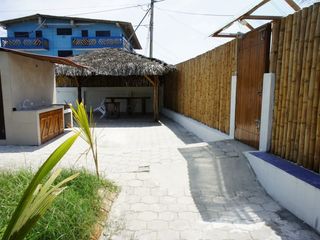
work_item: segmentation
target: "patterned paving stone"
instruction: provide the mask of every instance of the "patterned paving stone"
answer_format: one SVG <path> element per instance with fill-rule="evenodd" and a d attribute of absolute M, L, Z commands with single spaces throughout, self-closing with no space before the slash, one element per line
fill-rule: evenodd
<path fill-rule="evenodd" d="M 135 118 L 129 119 L 121 118 L 114 120 L 107 120 L 98 121 L 96 131 L 99 137 L 98 142 L 101 175 L 110 179 L 121 186 L 122 190 L 112 208 L 106 229 L 100 240 L 190 240 L 256 240 L 260 239 L 267 240 L 316 240 L 320 237 L 306 225 L 282 208 L 268 196 L 258 183 L 242 153 L 250 148 L 240 143 L 230 140 L 208 143 L 204 142 L 176 123 L 164 118 L 158 125 L 148 118 Z M 25 167 L 35 169 L 48 157 L 52 150 L 72 134 L 68 132 L 56 140 L 39 147 L 0 146 L 0 169 L 20 168 Z M 86 149 L 86 145 L 80 138 L 59 166 L 63 167 L 84 168 L 94 172 L 94 165 L 90 154 L 87 158 L 79 153 L 79 149 Z"/>

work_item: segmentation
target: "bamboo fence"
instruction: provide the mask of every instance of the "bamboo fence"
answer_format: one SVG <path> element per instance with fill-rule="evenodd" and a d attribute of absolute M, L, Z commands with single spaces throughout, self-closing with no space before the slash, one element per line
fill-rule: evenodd
<path fill-rule="evenodd" d="M 276 82 L 271 152 L 284 158 L 292 161 L 309 169 L 319 172 L 320 154 L 320 46 L 320 4 L 315 4 L 283 19 L 279 22 L 273 22 L 273 37 L 271 55 L 270 71 L 276 73 Z"/>
<path fill-rule="evenodd" d="M 213 128 L 219 129 L 221 132 L 229 133 L 230 109 L 230 103 L 231 77 L 236 71 L 236 41 L 234 40 L 201 55 L 193 59 L 184 62 L 177 65 L 177 71 L 166 76 L 164 88 L 164 104 L 167 108 L 185 115 L 201 122 Z"/>

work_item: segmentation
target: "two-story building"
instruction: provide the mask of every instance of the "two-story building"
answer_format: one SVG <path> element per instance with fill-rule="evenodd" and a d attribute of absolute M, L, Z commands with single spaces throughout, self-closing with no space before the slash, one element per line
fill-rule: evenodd
<path fill-rule="evenodd" d="M 77 55 L 83 52 L 99 48 L 121 48 L 130 51 L 134 51 L 134 49 L 141 49 L 141 46 L 133 28 L 132 24 L 128 22 L 92 19 L 72 17 L 52 16 L 48 15 L 37 14 L 33 15 L 0 22 L 0 25 L 7 30 L 7 37 L 1 39 L 1 46 L 5 48 L 15 49 L 25 51 L 46 55 L 60 56 L 63 57 Z"/>

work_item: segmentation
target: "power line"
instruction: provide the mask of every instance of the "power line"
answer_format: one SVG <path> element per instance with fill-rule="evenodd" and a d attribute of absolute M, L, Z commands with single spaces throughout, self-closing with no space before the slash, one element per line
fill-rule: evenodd
<path fill-rule="evenodd" d="M 165 47 L 157 41 L 155 39 L 154 41 L 156 45 L 157 45 L 163 50 L 168 53 L 170 54 L 168 55 L 172 55 L 170 56 L 176 58 L 177 54 L 176 54 L 171 50 L 169 50 L 169 49 Z"/>
<path fill-rule="evenodd" d="M 188 15 L 202 16 L 215 17 L 229 17 L 234 15 L 223 14 L 219 14 L 205 13 L 199 13 L 191 12 L 176 10 L 167 9 L 156 7 L 156 8 L 160 10 L 165 11 L 176 13 Z"/>
<path fill-rule="evenodd" d="M 198 30 L 191 26 L 186 24 L 186 23 L 179 20 L 174 17 L 170 14 L 166 12 L 164 12 L 166 15 L 178 23 L 182 25 L 189 30 L 192 30 L 197 33 L 201 35 L 206 36 L 207 39 L 207 34 L 204 33 Z"/>
<path fill-rule="evenodd" d="M 145 14 L 142 19 L 139 23 L 137 27 L 135 28 L 133 33 L 132 33 L 128 39 L 128 42 L 130 42 L 131 38 L 132 38 L 136 31 L 140 26 L 142 22 L 143 22 L 145 18 L 148 14 L 151 9 L 151 7 L 150 7 Z"/>
<path fill-rule="evenodd" d="M 68 15 L 66 16 L 77 16 L 82 15 L 93 14 L 107 12 L 113 11 L 117 11 L 127 9 L 141 7 L 149 4 L 137 4 L 139 5 L 134 5 L 126 7 L 118 8 L 109 9 L 98 11 L 85 12 L 81 13 L 74 14 Z"/>
<path fill-rule="evenodd" d="M 79 9 L 90 9 L 101 8 L 99 9 L 106 7 L 115 6 L 113 3 L 112 5 L 108 5 L 94 6 L 79 7 L 67 8 L 50 8 L 36 9 L 32 9 L 14 10 L 0 10 L 1 13 L 19 12 L 33 12 L 48 11 L 61 10 L 65 10 L 74 9 L 72 10 Z M 117 5 L 117 7 L 129 7 L 133 5 L 131 4 L 120 4 L 122 5 Z M 146 5 L 149 3 L 142 3 L 138 5 Z"/>

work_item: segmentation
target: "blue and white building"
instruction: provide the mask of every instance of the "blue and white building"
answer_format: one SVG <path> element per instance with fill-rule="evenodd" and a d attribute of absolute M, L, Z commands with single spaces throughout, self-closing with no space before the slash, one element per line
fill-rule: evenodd
<path fill-rule="evenodd" d="M 1 46 L 7 48 L 31 52 L 40 54 L 65 57 L 77 55 L 83 52 L 93 50 L 99 48 L 121 48 L 130 51 L 134 51 L 134 49 L 142 49 L 131 23 L 127 22 L 70 17 L 54 16 L 48 15 L 37 14 L 29 16 L 8 20 L 0 22 L 0 25 L 7 30 L 7 37 L 1 38 Z"/>

